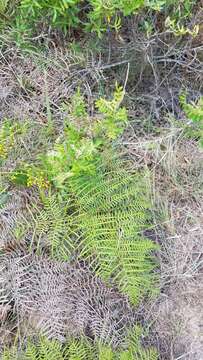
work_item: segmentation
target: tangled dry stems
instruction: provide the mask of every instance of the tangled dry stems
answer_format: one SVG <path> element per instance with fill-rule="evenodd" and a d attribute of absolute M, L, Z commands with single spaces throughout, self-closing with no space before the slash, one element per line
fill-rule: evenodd
<path fill-rule="evenodd" d="M 166 360 L 171 359 L 176 360 L 181 359 L 200 360 L 203 354 L 202 335 L 203 316 L 201 307 L 203 291 L 203 270 L 202 261 L 203 257 L 202 246 L 203 227 L 202 210 L 203 199 L 202 186 L 203 154 L 201 150 L 197 148 L 195 142 L 184 138 L 182 128 L 164 129 L 166 133 L 160 136 L 150 136 L 141 138 L 132 133 L 132 128 L 123 140 L 123 149 L 124 153 L 138 169 L 146 166 L 152 169 L 152 181 L 154 189 L 154 206 L 156 210 L 154 216 L 154 228 L 150 235 L 161 245 L 159 255 L 161 280 L 160 285 L 161 292 L 159 298 L 154 302 L 145 306 L 144 320 L 147 325 L 151 319 L 152 324 L 150 341 L 158 346 L 161 355 L 161 359 Z"/>

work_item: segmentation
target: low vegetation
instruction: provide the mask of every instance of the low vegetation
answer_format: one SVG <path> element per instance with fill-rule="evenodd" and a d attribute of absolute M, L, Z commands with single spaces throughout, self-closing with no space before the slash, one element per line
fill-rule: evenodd
<path fill-rule="evenodd" d="M 201 328 L 202 260 L 201 236 L 203 119 L 202 92 L 202 6 L 197 1 L 91 0 L 75 0 L 11 1 L 1 0 L 0 5 L 1 89 L 0 132 L 0 355 L 3 360 L 32 359 L 165 360 L 200 360 L 203 354 Z"/>

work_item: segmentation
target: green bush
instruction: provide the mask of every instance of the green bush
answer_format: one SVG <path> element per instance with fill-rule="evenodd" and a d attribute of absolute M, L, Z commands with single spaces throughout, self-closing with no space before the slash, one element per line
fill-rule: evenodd
<path fill-rule="evenodd" d="M 159 11 L 166 6 L 168 6 L 168 2 L 164 0 L 86 0 L 88 1 L 81 0 L 23 0 L 15 2 L 16 13 L 15 14 L 15 20 L 16 26 L 19 31 L 29 31 L 29 29 L 37 29 L 39 25 L 48 26 L 61 29 L 66 33 L 71 28 L 79 28 L 84 30 L 96 32 L 100 36 L 108 30 L 112 29 L 117 30 L 121 27 L 122 17 L 128 16 L 144 9 L 150 9 Z M 8 3 L 6 0 L 0 2 L 0 12 L 6 14 Z M 174 0 L 169 3 L 174 5 Z M 184 11 L 188 10 L 188 5 Z"/>
<path fill-rule="evenodd" d="M 189 29 L 187 21 L 191 16 L 193 7 L 197 0 L 190 1 L 186 0 L 177 2 L 173 0 L 94 0 L 22 0 L 9 2 L 6 0 L 0 0 L 0 22 L 1 26 L 6 23 L 11 25 L 12 30 L 10 34 L 14 40 L 20 47 L 24 47 L 28 40 L 25 40 L 32 38 L 32 34 L 44 29 L 51 28 L 60 29 L 66 34 L 69 30 L 78 29 L 81 31 L 96 32 L 99 37 L 106 32 L 112 30 L 119 31 L 122 25 L 123 18 L 143 11 L 160 11 L 164 14 L 166 22 L 165 25 L 176 35 L 180 35 L 191 34 L 195 36 L 198 31 L 198 24 L 193 29 Z M 147 20 L 144 22 L 148 27 L 153 29 L 154 25 Z"/>
<path fill-rule="evenodd" d="M 61 28 L 65 31 L 69 27 L 73 27 L 77 25 L 79 20 L 78 17 L 78 13 L 80 10 L 80 6 L 81 0 L 38 0 L 34 1 L 30 0 L 21 0 L 20 5 L 20 14 L 25 16 L 24 21 L 28 19 L 34 22 L 43 21 L 47 22 L 47 24 L 52 26 Z"/>

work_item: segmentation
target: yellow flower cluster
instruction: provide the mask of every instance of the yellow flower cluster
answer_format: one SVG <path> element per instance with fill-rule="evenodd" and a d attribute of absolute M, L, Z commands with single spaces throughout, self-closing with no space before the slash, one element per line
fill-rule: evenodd
<path fill-rule="evenodd" d="M 39 189 L 44 190 L 49 188 L 50 184 L 50 183 L 45 177 L 43 172 L 40 172 L 36 175 L 31 174 L 31 173 L 28 169 L 28 176 L 27 185 L 28 187 L 37 186 Z"/>
<path fill-rule="evenodd" d="M 5 159 L 6 158 L 8 153 L 6 148 L 4 144 L 2 143 L 0 143 L 0 158 L 4 158 Z"/>

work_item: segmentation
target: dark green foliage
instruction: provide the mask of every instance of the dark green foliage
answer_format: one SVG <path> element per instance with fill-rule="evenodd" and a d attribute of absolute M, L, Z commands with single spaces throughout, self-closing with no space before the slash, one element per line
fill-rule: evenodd
<path fill-rule="evenodd" d="M 21 0 L 20 5 L 20 14 L 22 17 L 25 16 L 33 22 L 33 26 L 36 26 L 35 22 L 36 22 L 47 21 L 47 25 L 49 25 L 63 29 L 65 31 L 70 27 L 74 27 L 78 24 L 79 20 L 78 18 L 78 14 L 80 10 L 80 6 L 81 0 L 45 0 L 35 1 L 25 0 Z"/>

